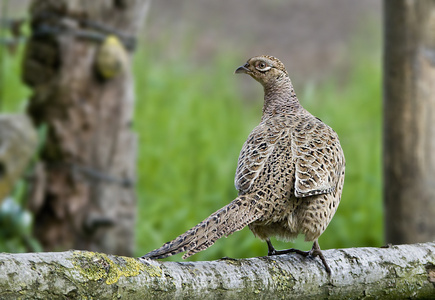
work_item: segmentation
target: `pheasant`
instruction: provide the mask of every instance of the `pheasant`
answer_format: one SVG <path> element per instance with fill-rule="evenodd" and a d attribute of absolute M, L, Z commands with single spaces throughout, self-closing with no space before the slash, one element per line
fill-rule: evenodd
<path fill-rule="evenodd" d="M 230 203 L 212 214 L 200 223 L 160 248 L 150 252 L 142 257 L 156 259 L 168 257 L 184 251 L 183 259 L 188 257 L 213 245 L 216 240 L 248 226 L 255 236 L 268 243 L 268 256 L 294 252 L 306 256 L 319 257 L 328 273 L 331 271 L 319 247 L 318 238 L 325 230 L 335 213 L 340 202 L 345 177 L 345 158 L 336 132 L 301 106 L 296 95 L 287 71 L 281 61 L 272 56 L 264 55 L 251 58 L 234 72 L 248 74 L 264 86 L 264 106 L 260 123 L 249 135 L 240 152 L 235 178 L 235 185 L 239 195 Z M 295 238 L 300 234 L 305 234 L 305 240 L 314 242 L 311 251 L 303 251 L 295 249 L 276 251 L 270 240 L 272 236 L 287 241 Z"/>

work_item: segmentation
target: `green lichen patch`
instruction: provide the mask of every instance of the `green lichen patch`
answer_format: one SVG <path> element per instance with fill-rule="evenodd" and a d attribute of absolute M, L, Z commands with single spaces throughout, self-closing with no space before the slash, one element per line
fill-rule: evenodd
<path fill-rule="evenodd" d="M 162 271 L 161 267 L 155 266 L 154 266 L 145 262 L 141 262 L 134 258 L 124 257 L 120 256 L 116 256 L 116 260 L 119 261 L 121 271 L 128 273 L 135 270 L 139 273 L 141 271 L 145 271 L 149 276 L 154 277 L 161 277 Z M 130 276 L 135 276 L 138 274 L 133 274 Z M 127 262 L 126 266 L 123 262 Z M 133 268 L 134 265 L 134 270 Z"/>
<path fill-rule="evenodd" d="M 151 276 L 160 276 L 161 272 L 160 268 L 153 266 L 144 264 L 133 258 L 118 256 L 111 256 L 101 253 L 78 251 L 74 251 L 72 262 L 82 275 L 88 279 L 94 281 L 105 280 L 106 284 L 112 284 L 117 282 L 121 276 L 128 277 L 137 276 L 140 272 L 145 271 Z"/>
<path fill-rule="evenodd" d="M 224 257 L 219 260 L 219 261 L 223 261 L 228 264 L 231 265 L 240 267 L 241 266 L 242 266 L 245 261 L 246 260 L 241 259 L 237 259 L 226 257 Z"/>
<path fill-rule="evenodd" d="M 295 280 L 292 274 L 282 269 L 275 261 L 271 261 L 270 267 L 269 268 L 269 272 L 271 276 L 272 280 L 273 283 L 277 291 L 283 292 L 284 291 L 290 291 L 293 287 L 295 283 Z"/>

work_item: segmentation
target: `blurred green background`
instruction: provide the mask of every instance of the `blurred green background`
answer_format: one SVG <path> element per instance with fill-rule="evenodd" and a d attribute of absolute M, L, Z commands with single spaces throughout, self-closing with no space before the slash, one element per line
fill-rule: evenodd
<path fill-rule="evenodd" d="M 235 198 L 234 175 L 239 152 L 247 136 L 260 120 L 263 97 L 261 86 L 249 77 L 234 75 L 234 70 L 252 56 L 260 54 L 276 55 L 287 67 L 302 105 L 333 128 L 339 135 L 346 158 L 346 177 L 342 201 L 335 216 L 319 242 L 323 249 L 344 247 L 379 246 L 383 244 L 382 204 L 381 193 L 381 104 L 380 15 L 378 1 L 329 1 L 291 1 L 291 10 L 286 1 L 270 1 L 268 5 L 256 3 L 248 8 L 235 3 L 233 9 L 220 8 L 233 2 L 226 1 L 217 4 L 222 11 L 198 1 L 187 1 L 185 5 L 172 1 L 153 2 L 133 62 L 133 69 L 136 87 L 136 104 L 134 129 L 139 137 L 137 193 L 138 203 L 136 234 L 136 255 L 140 256 L 160 246 L 193 226 Z M 238 258 L 265 255 L 268 247 L 246 228 L 226 238 L 219 240 L 209 249 L 193 256 L 188 260 L 211 260 L 226 256 Z M 23 111 L 30 92 L 20 81 L 22 47 L 14 55 L 2 50 L 2 112 Z M 277 249 L 294 247 L 307 250 L 311 248 L 311 243 L 305 243 L 302 236 L 293 243 L 272 241 Z M 265 17 L 263 29 L 259 21 L 255 16 Z M 167 260 L 181 260 L 179 254 Z M 239 29 L 229 33 L 230 27 Z"/>

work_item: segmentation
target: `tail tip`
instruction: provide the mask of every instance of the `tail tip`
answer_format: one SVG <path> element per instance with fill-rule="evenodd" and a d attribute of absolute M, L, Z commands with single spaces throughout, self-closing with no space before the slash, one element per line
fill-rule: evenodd
<path fill-rule="evenodd" d="M 159 257 L 160 256 L 156 256 L 154 252 L 156 251 L 152 251 L 140 257 L 140 259 L 158 259 Z"/>

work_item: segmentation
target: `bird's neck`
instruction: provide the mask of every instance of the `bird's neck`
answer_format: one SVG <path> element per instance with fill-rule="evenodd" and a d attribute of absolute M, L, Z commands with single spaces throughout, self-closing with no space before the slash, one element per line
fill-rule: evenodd
<path fill-rule="evenodd" d="M 296 94 L 289 78 L 287 76 L 282 80 L 269 85 L 264 85 L 264 95 L 263 118 L 283 113 L 286 114 L 291 114 L 302 108 L 296 96 Z"/>

